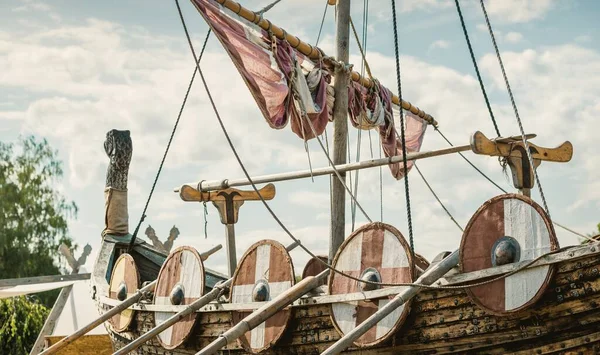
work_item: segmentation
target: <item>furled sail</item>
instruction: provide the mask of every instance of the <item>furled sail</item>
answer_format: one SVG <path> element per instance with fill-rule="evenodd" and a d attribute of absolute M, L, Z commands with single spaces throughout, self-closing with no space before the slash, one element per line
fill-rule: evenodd
<path fill-rule="evenodd" d="M 333 94 L 330 86 L 331 74 L 321 60 L 317 63 L 295 49 L 286 40 L 280 40 L 270 33 L 213 0 L 191 0 L 207 22 L 229 55 L 247 85 L 269 126 L 275 129 L 283 129 L 290 120 L 292 131 L 305 141 L 322 134 L 331 118 L 333 103 Z M 377 82 L 371 89 L 367 89 L 358 83 L 351 80 L 348 88 L 349 98 L 348 114 L 353 126 L 362 129 L 378 129 L 381 137 L 382 147 L 386 157 L 402 155 L 401 142 L 397 134 L 394 119 L 399 113 L 393 109 L 391 92 Z M 420 150 L 427 124 L 423 119 L 407 111 L 405 125 L 407 152 L 416 152 Z M 390 164 L 391 171 L 396 180 L 405 176 L 401 163 Z M 413 164 L 408 162 L 409 171 Z"/>
<path fill-rule="evenodd" d="M 311 121 L 318 136 L 322 134 L 328 122 L 327 95 L 327 87 L 330 76 L 325 70 L 321 70 L 321 63 L 315 63 L 291 47 L 288 42 L 274 38 L 266 31 L 212 0 L 192 0 L 195 5 L 224 47 L 243 78 L 270 127 L 282 130 L 291 118 L 292 129 L 297 135 L 305 140 L 315 138 L 312 129 L 301 119 L 303 111 Z M 302 69 L 308 71 L 308 82 Z"/>
<path fill-rule="evenodd" d="M 349 105 L 348 109 L 350 120 L 353 126 L 360 129 L 370 129 L 377 128 L 380 134 L 382 147 L 386 157 L 402 156 L 402 146 L 399 127 L 396 127 L 396 122 L 400 122 L 400 109 L 392 104 L 392 93 L 378 82 L 369 90 L 355 82 L 351 82 L 349 89 Z M 404 111 L 406 152 L 410 153 L 420 151 L 427 125 L 426 121 L 409 111 Z M 401 179 L 405 174 L 402 162 L 389 165 L 392 175 L 397 179 Z M 407 165 L 408 172 L 412 168 L 413 162 L 408 160 Z"/>

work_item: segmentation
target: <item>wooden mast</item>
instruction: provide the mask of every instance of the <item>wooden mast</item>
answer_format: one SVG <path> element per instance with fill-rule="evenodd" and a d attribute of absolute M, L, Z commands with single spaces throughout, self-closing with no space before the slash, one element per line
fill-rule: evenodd
<path fill-rule="evenodd" d="M 346 156 L 348 129 L 347 125 L 348 107 L 348 91 L 347 89 L 349 81 L 348 65 L 349 55 L 349 30 L 350 8 L 350 0 L 343 0 L 338 3 L 336 14 L 336 59 L 341 65 L 336 66 L 334 76 L 334 87 L 336 94 L 336 98 L 333 109 L 334 128 L 333 154 L 332 158 L 334 165 L 344 164 L 347 162 Z M 331 218 L 330 231 L 329 258 L 330 262 L 345 239 L 345 196 L 346 192 L 343 184 L 336 175 L 332 175 L 331 200 Z M 345 172 L 340 172 L 340 176 L 345 182 L 346 178 Z"/>

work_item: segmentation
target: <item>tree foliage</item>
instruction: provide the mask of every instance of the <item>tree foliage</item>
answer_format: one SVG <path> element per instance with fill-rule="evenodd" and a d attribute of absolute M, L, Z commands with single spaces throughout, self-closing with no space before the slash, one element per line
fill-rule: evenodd
<path fill-rule="evenodd" d="M 0 279 L 59 274 L 60 255 L 57 250 L 61 242 L 72 247 L 72 241 L 68 234 L 68 218 L 76 217 L 77 207 L 74 202 L 69 202 L 54 188 L 63 174 L 61 163 L 57 158 L 57 152 L 50 147 L 45 139 L 40 142 L 31 136 L 24 138 L 20 138 L 17 144 L 0 143 Z M 51 307 L 58 292 L 47 294 L 40 294 L 39 297 L 46 306 Z"/>
<path fill-rule="evenodd" d="M 4 354 L 23 355 L 28 354 L 36 340 L 45 320 L 49 313 L 49 309 L 43 305 L 35 301 L 30 300 L 23 296 L 10 298 L 0 300 L 0 353 Z"/>

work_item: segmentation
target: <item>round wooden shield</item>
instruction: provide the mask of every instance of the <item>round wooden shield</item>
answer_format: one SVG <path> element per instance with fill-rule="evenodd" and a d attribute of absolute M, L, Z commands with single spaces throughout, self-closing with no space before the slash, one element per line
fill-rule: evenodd
<path fill-rule="evenodd" d="M 359 228 L 348 237 L 337 252 L 332 267 L 354 277 L 384 283 L 413 283 L 414 267 L 409 247 L 402 235 L 397 229 L 387 224 L 377 222 L 365 225 Z M 384 298 L 362 301 L 335 303 L 331 304 L 331 317 L 334 325 L 341 334 L 346 334 L 373 314 L 394 296 Z M 410 309 L 409 302 L 398 308 L 378 323 L 354 342 L 356 346 L 363 347 L 374 345 L 384 341 L 392 335 L 402 325 Z M 360 283 L 337 273 L 331 273 L 329 280 L 329 294 L 336 295 L 366 291 L 374 288 L 364 283 Z"/>
<path fill-rule="evenodd" d="M 288 252 L 282 244 L 273 240 L 262 240 L 252 245 L 243 256 L 234 273 L 230 296 L 230 302 L 234 304 L 243 304 L 271 300 L 293 286 L 295 280 L 292 262 Z M 280 311 L 238 339 L 241 346 L 248 352 L 257 353 L 269 348 L 277 342 L 284 332 L 291 317 L 291 310 L 289 307 Z M 232 312 L 232 320 L 234 325 L 238 323 L 252 311 L 241 311 Z"/>
<path fill-rule="evenodd" d="M 302 279 L 303 279 L 309 276 L 315 276 L 328 268 L 323 262 L 328 263 L 328 256 L 319 255 L 312 258 L 306 264 L 302 273 Z M 324 279 L 319 285 L 319 286 L 327 284 L 327 279 Z"/>
<path fill-rule="evenodd" d="M 417 253 L 414 254 L 414 259 L 415 265 L 424 271 L 428 268 L 430 264 L 428 260 L 424 257 L 421 255 Z"/>
<path fill-rule="evenodd" d="M 128 254 L 122 254 L 116 261 L 113 269 L 109 286 L 109 298 L 122 301 L 136 293 L 139 285 L 139 274 L 134 260 L 132 256 Z M 109 320 L 114 330 L 118 332 L 122 332 L 128 328 L 134 316 L 134 311 L 130 309 L 127 309 L 114 316 Z"/>
<path fill-rule="evenodd" d="M 205 273 L 203 263 L 199 254 L 193 247 L 183 246 L 174 250 L 167 258 L 161 268 L 157 280 L 154 296 L 154 303 L 157 305 L 189 305 L 201 297 L 204 293 Z M 163 347 L 170 350 L 180 346 L 187 338 L 191 332 L 196 320 L 196 314 L 194 313 L 185 317 L 166 330 L 159 334 L 158 339 Z M 158 325 L 175 314 L 174 312 L 155 312 L 155 324 Z"/>
<path fill-rule="evenodd" d="M 490 199 L 479 208 L 465 228 L 460 247 L 460 268 L 462 272 L 472 272 L 512 263 L 532 260 L 559 247 L 552 224 L 544 210 L 530 198 L 515 194 L 505 194 Z M 467 289 L 467 293 L 476 304 L 491 314 L 503 315 L 520 311 L 535 303 L 542 295 L 551 280 L 553 273 L 553 267 L 549 265 L 530 269 L 524 270 L 492 283 Z"/>

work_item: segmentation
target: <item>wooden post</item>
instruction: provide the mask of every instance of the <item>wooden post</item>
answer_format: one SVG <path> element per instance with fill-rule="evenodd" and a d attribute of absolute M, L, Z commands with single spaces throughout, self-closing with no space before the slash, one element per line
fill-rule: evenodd
<path fill-rule="evenodd" d="M 62 312 L 63 309 L 72 290 L 72 285 L 70 285 L 62 288 L 57 299 L 40 332 L 33 347 L 30 352 L 30 355 L 35 355 L 39 354 L 42 350 L 44 346 L 45 342 L 45 337 L 53 332 L 58 318 Z"/>
<path fill-rule="evenodd" d="M 30 352 L 30 355 L 36 355 L 41 352 L 45 344 L 45 337 L 53 332 L 58 318 L 62 312 L 72 290 L 73 286 L 70 285 L 62 288 L 56 301 L 42 328 L 35 343 Z M 66 245 L 62 244 L 59 247 L 59 251 L 65 257 L 72 269 L 71 274 L 78 274 L 80 265 L 85 263 L 87 257 L 92 250 L 88 243 L 85 248 L 79 260 L 75 260 L 69 249 Z M 77 323 L 73 297 L 71 300 L 73 323 L 74 329 L 77 329 Z"/>
<path fill-rule="evenodd" d="M 227 248 L 228 268 L 228 274 L 231 278 L 234 273 L 237 266 L 236 248 L 235 237 L 235 224 L 226 224 L 226 244 Z"/>
<path fill-rule="evenodd" d="M 218 209 L 220 215 L 221 223 L 226 226 L 226 240 L 229 276 L 232 277 L 237 265 L 235 235 L 235 230 L 234 226 L 238 219 L 239 209 L 245 201 L 252 200 L 261 200 L 259 199 L 269 200 L 273 199 L 275 195 L 275 185 L 269 184 L 258 190 L 258 194 L 254 191 L 245 191 L 232 188 L 225 189 L 212 192 L 202 192 L 202 186 L 203 182 L 200 182 L 197 189 L 189 188 L 183 188 L 179 190 L 181 199 L 185 201 L 203 202 L 212 201 L 213 205 Z"/>
<path fill-rule="evenodd" d="M 350 0 L 342 0 L 337 4 L 336 27 L 336 59 L 344 66 L 337 66 L 335 70 L 335 79 L 334 86 L 336 97 L 333 110 L 334 126 L 333 161 L 334 165 L 342 164 L 346 163 L 348 127 L 347 126 L 348 108 L 348 92 L 349 74 L 347 66 L 349 58 L 349 30 L 350 8 Z M 333 260 L 334 255 L 345 239 L 345 196 L 346 192 L 342 182 L 338 180 L 337 176 L 332 175 L 331 210 L 330 240 L 329 247 L 329 261 Z M 340 172 L 341 178 L 345 181 L 346 173 Z"/>

